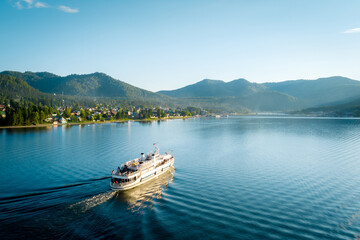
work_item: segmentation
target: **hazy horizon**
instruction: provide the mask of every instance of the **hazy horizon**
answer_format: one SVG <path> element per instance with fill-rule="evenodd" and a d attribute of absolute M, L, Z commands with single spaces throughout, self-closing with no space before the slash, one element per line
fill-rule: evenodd
<path fill-rule="evenodd" d="M 342 76 L 354 79 L 360 79 L 358 64 L 360 60 L 360 20 L 358 16 L 359 1 L 293 1 L 289 2 L 277 1 L 159 1 L 111 1 L 101 2 L 93 0 L 84 2 L 78 0 L 70 1 L 7 0 L 0 3 L 0 25 L 3 30 L 0 44 L 4 46 L 0 60 L 1 70 L 26 71 L 38 72 L 46 71 L 62 76 L 73 74 L 86 74 L 94 72 L 103 72 L 115 78 L 141 88 L 153 91 L 177 89 L 197 82 L 203 79 L 218 79 L 226 82 L 240 78 L 259 83 L 303 79 L 314 79 L 332 76 Z"/>

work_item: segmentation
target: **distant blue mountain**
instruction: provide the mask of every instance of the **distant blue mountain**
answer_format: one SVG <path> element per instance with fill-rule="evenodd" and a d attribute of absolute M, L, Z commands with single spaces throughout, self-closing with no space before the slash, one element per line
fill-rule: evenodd
<path fill-rule="evenodd" d="M 259 84 L 250 82 L 244 79 L 238 79 L 228 82 L 206 79 L 191 85 L 175 90 L 160 91 L 156 93 L 139 88 L 113 78 L 103 73 L 96 73 L 80 75 L 74 74 L 63 77 L 47 72 L 25 72 L 5 71 L 1 73 L 3 77 L 2 86 L 7 86 L 0 90 L 0 94 L 15 96 L 29 95 L 36 96 L 45 93 L 53 94 L 53 93 L 79 97 L 91 97 L 112 98 L 128 100 L 153 102 L 178 106 L 192 106 L 223 111 L 251 112 L 278 111 L 292 111 L 307 108 L 338 106 L 348 106 L 347 103 L 354 102 L 352 106 L 357 103 L 360 98 L 360 81 L 338 76 L 313 80 L 298 80 Z M 4 78 L 4 76 L 10 76 L 15 78 Z"/>
<path fill-rule="evenodd" d="M 256 83 L 251 83 L 244 79 L 238 79 L 227 83 L 220 80 L 215 80 L 205 79 L 196 83 L 176 90 L 170 91 L 159 91 L 158 93 L 173 97 L 228 97 L 230 96 L 241 97 L 259 92 L 266 90 L 266 87 Z"/>
<path fill-rule="evenodd" d="M 230 82 L 226 82 L 219 80 L 212 80 L 206 79 L 199 82 L 179 89 L 167 91 L 159 91 L 158 93 L 177 98 L 218 98 L 214 102 L 226 102 L 234 108 L 243 107 L 255 111 L 278 111 L 291 110 L 325 105 L 327 104 L 334 105 L 348 102 L 360 97 L 360 81 L 353 80 L 348 78 L 340 77 L 331 77 L 327 78 L 322 78 L 315 80 L 299 80 L 259 84 L 250 82 L 244 79 L 238 79 Z M 219 98 L 227 98 L 227 100 L 220 100 Z M 232 96 L 232 100 L 228 99 Z"/>
<path fill-rule="evenodd" d="M 212 104 L 220 103 L 228 109 L 247 109 L 250 111 L 281 111 L 291 109 L 298 109 L 300 105 L 298 99 L 287 94 L 271 90 L 262 84 L 252 83 L 244 79 L 237 79 L 230 82 L 226 82 L 219 80 L 214 80 L 206 79 L 197 83 L 172 91 L 159 91 L 158 93 L 177 98 L 190 98 L 194 101 L 199 98 L 211 98 Z"/>
<path fill-rule="evenodd" d="M 337 76 L 326 78 L 322 78 L 315 80 L 297 80 L 280 82 L 272 83 L 264 83 L 263 85 L 272 90 L 282 92 L 303 100 L 306 106 L 318 106 L 326 104 L 333 104 L 342 103 L 354 100 L 356 98 L 360 97 L 360 81 L 354 80 L 348 78 Z"/>

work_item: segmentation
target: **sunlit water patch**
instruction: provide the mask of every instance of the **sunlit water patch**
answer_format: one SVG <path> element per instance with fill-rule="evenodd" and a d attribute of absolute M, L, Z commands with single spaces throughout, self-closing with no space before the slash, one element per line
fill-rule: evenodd
<path fill-rule="evenodd" d="M 360 119 L 266 117 L 232 117 L 225 119 L 196 119 L 165 121 L 145 123 L 134 122 L 35 129 L 0 129 L 0 167 L 2 171 L 0 185 L 0 233 L 3 239 L 32 238 L 83 239 L 163 239 L 187 239 L 191 238 L 212 239 L 358 239 L 360 235 Z M 175 169 L 143 185 L 125 192 L 112 192 L 109 186 L 109 175 L 112 169 L 144 152 L 151 151 L 153 142 L 158 142 L 161 152 L 172 150 L 175 157 Z"/>

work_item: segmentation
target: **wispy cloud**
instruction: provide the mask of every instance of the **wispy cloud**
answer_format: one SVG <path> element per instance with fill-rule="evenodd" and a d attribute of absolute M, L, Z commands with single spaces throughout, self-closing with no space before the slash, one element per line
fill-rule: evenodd
<path fill-rule="evenodd" d="M 64 5 L 60 6 L 59 5 L 58 9 L 64 12 L 69 13 L 78 13 L 79 11 L 78 9 L 69 7 L 67 6 L 62 6 Z"/>
<path fill-rule="evenodd" d="M 40 2 L 36 2 L 34 6 L 37 8 L 48 8 L 49 7 L 46 3 Z"/>
<path fill-rule="evenodd" d="M 19 9 L 29 8 L 28 9 L 35 7 L 36 8 L 44 8 L 48 7 L 48 5 L 42 2 L 31 0 L 19 0 L 15 2 L 15 7 Z"/>
<path fill-rule="evenodd" d="M 344 33 L 348 34 L 349 33 L 360 33 L 360 28 L 352 28 L 354 29 L 349 29 L 343 32 Z"/>
<path fill-rule="evenodd" d="M 80 11 L 76 8 L 74 8 L 62 5 L 58 6 L 52 6 L 47 4 L 47 3 L 36 0 L 10 0 L 15 8 L 19 9 L 19 10 L 23 9 L 40 8 L 55 8 L 61 11 L 68 13 L 77 13 Z"/>
<path fill-rule="evenodd" d="M 21 1 L 17 1 L 19 2 L 15 2 L 15 7 L 18 9 L 23 9 L 24 8 L 22 4 L 21 5 Z"/>
<path fill-rule="evenodd" d="M 22 0 L 25 2 L 30 6 L 33 4 L 33 0 Z"/>

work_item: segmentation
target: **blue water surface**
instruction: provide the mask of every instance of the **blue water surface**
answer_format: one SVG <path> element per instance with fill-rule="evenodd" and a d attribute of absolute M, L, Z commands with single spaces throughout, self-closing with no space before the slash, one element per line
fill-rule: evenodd
<path fill-rule="evenodd" d="M 253 116 L 213 119 L 207 118 L 146 122 L 133 122 L 19 129 L 0 129 L 0 239 L 54 238 L 62 239 L 199 239 L 360 239 L 360 119 L 272 117 Z M 112 192 L 109 186 L 111 171 L 121 164 L 151 149 L 155 142 L 162 152 L 171 151 L 175 157 L 175 170 L 140 187 L 124 192 Z"/>

